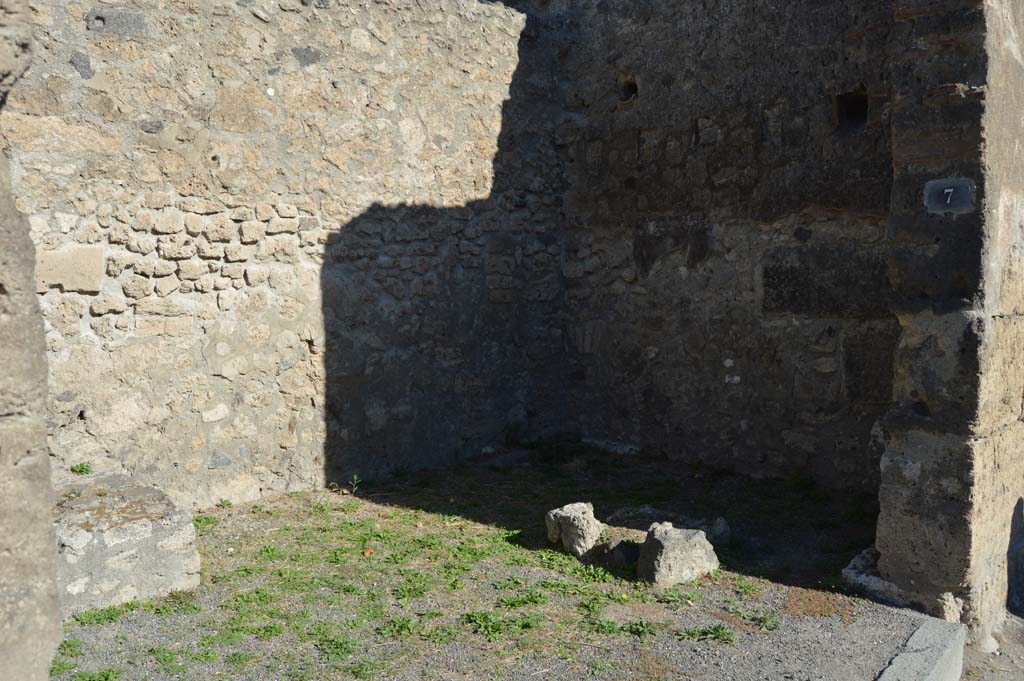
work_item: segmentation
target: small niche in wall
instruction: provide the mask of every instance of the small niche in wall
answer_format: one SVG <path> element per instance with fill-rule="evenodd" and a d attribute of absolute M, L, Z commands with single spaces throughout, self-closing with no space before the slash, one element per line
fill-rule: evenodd
<path fill-rule="evenodd" d="M 618 94 L 620 102 L 629 102 L 635 100 L 638 96 L 638 85 L 636 79 L 632 77 L 619 77 L 619 83 Z"/>
<path fill-rule="evenodd" d="M 841 135 L 854 134 L 864 130 L 867 125 L 869 112 L 869 99 L 867 90 L 861 86 L 852 91 L 836 95 L 833 101 L 836 133 Z"/>

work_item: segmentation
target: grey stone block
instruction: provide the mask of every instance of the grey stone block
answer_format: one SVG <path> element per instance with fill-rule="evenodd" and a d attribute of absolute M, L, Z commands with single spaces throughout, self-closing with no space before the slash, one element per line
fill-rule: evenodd
<path fill-rule="evenodd" d="M 962 624 L 927 618 L 908 640 L 903 650 L 890 661 L 889 665 L 879 677 L 878 681 L 959 681 L 963 670 L 963 654 L 966 636 L 966 629 Z"/>
<path fill-rule="evenodd" d="M 700 530 L 677 529 L 670 523 L 655 523 L 650 527 L 646 541 L 641 547 L 637 568 L 637 576 L 641 579 L 650 582 L 658 587 L 665 588 L 704 576 L 719 566 L 719 561 L 711 545 L 707 540 L 704 532 Z"/>
<path fill-rule="evenodd" d="M 166 495 L 157 489 L 137 483 L 125 476 L 104 476 L 77 481 L 58 490 L 56 513 L 56 529 L 58 549 L 58 587 L 62 617 L 67 618 L 79 611 L 165 595 L 171 592 L 190 589 L 198 586 L 200 565 L 191 513 L 176 507 Z"/>
<path fill-rule="evenodd" d="M 593 548 L 598 542 L 604 529 L 604 525 L 595 518 L 592 503 L 573 503 L 547 512 L 546 520 L 548 540 L 553 543 L 561 543 L 566 550 L 577 557 L 581 557 Z"/>

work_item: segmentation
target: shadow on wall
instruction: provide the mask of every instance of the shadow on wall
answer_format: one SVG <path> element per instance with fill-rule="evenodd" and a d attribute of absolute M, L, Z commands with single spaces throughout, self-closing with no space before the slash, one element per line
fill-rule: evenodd
<path fill-rule="evenodd" d="M 444 464 L 480 452 L 481 448 L 564 429 L 565 413 L 559 391 L 563 346 L 558 317 L 561 308 L 560 239 L 559 173 L 553 134 L 559 109 L 552 74 L 558 60 L 553 41 L 539 40 L 537 19 L 517 2 L 505 3 L 528 14 L 519 42 L 519 60 L 504 107 L 490 197 L 455 208 L 423 205 L 373 206 L 333 235 L 325 250 L 321 283 L 326 344 L 325 469 L 327 482 L 341 483 L 355 474 L 365 477 Z"/>
<path fill-rule="evenodd" d="M 461 206 L 375 205 L 333 235 L 325 250 L 321 281 L 325 335 L 325 469 L 328 483 L 450 463 L 491 446 L 570 435 L 633 443 L 670 457 L 759 476 L 811 476 L 820 484 L 876 491 L 879 448 L 871 428 L 890 406 L 898 322 L 888 309 L 886 222 L 891 190 L 891 147 L 887 134 L 888 70 L 872 56 L 884 48 L 891 16 L 887 3 L 799 0 L 780 13 L 767 5 L 632 2 L 504 0 L 527 18 L 518 45 L 518 63 L 504 104 L 490 196 Z M 764 42 L 780 53 L 766 58 Z"/>
<path fill-rule="evenodd" d="M 1024 617 L 1024 498 L 1020 498 L 1014 508 L 1010 526 L 1010 536 L 1007 554 L 1007 575 L 1008 581 L 1007 610 L 1018 617 Z"/>

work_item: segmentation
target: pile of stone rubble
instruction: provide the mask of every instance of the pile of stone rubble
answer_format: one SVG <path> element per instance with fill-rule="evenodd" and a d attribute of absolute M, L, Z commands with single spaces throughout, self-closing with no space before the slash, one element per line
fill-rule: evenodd
<path fill-rule="evenodd" d="M 664 588 L 699 578 L 718 568 L 719 561 L 711 541 L 726 544 L 730 537 L 729 526 L 722 517 L 712 522 L 674 518 L 675 522 L 689 527 L 676 527 L 674 523 L 663 521 L 668 515 L 647 506 L 620 510 L 608 518 L 608 525 L 596 519 L 592 503 L 579 502 L 566 505 L 548 512 L 546 518 L 548 539 L 583 561 L 618 568 L 635 565 L 638 578 Z"/>

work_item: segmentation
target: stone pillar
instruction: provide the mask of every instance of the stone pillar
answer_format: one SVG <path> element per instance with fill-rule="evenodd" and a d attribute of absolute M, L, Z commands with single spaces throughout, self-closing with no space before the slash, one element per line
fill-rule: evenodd
<path fill-rule="evenodd" d="M 48 679 L 50 662 L 60 637 L 55 580 L 55 542 L 52 524 L 52 493 L 48 452 L 46 445 L 45 404 L 47 377 L 42 320 L 35 295 L 33 246 L 29 238 L 27 223 L 13 205 L 6 157 L 0 156 L 0 352 L 3 356 L 0 371 L 0 668 L 5 678 L 33 681 Z M 0 97 L 5 97 L 11 86 L 28 66 L 29 38 L 26 3 L 19 0 L 0 0 Z"/>
<path fill-rule="evenodd" d="M 1014 507 L 1024 492 L 1024 426 L 1021 412 L 1024 389 L 1024 205 L 1024 166 L 1021 162 L 1024 61 L 1021 56 L 1022 7 L 1013 0 L 947 0 L 942 2 L 896 1 L 896 28 L 890 42 L 894 95 L 892 126 L 894 177 L 889 234 L 892 253 L 889 272 L 897 294 L 892 304 L 903 329 L 895 360 L 894 409 L 883 422 L 887 446 L 881 462 L 880 513 L 877 532 L 878 572 L 907 600 L 936 615 L 969 624 L 973 639 L 994 646 L 991 634 L 1001 624 L 1007 596 L 1007 558 Z"/>

